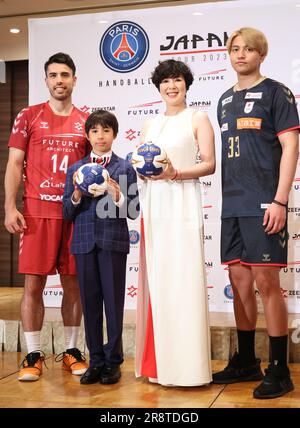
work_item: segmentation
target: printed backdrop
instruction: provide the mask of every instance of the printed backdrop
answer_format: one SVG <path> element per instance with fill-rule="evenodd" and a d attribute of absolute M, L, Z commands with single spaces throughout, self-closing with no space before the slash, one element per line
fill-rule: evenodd
<path fill-rule="evenodd" d="M 216 117 L 217 102 L 222 93 L 235 83 L 235 75 L 231 68 L 225 45 L 227 37 L 236 29 L 243 26 L 256 27 L 265 33 L 269 42 L 269 54 L 262 67 L 262 73 L 286 84 L 300 100 L 300 52 L 294 47 L 299 45 L 300 35 L 300 9 L 298 1 L 248 0 L 212 3 L 78 15 L 72 16 L 29 20 L 29 70 L 30 104 L 42 102 L 49 97 L 45 86 L 43 66 L 48 57 L 58 51 L 69 53 L 76 63 L 78 80 L 73 96 L 74 104 L 86 111 L 103 108 L 115 113 L 120 123 L 120 131 L 114 146 L 115 152 L 123 157 L 135 147 L 138 142 L 143 121 L 164 111 L 160 96 L 149 78 L 158 61 L 172 58 L 186 62 L 193 71 L 195 80 L 188 93 L 188 105 L 207 112 L 214 127 L 216 136 L 217 167 L 215 175 L 201 178 L 204 211 L 206 263 L 210 311 L 232 311 L 232 292 L 227 269 L 219 263 L 221 190 L 220 181 L 220 135 Z M 289 265 L 281 273 L 283 293 L 290 312 L 300 312 L 300 165 L 290 195 L 289 222 Z M 128 262 L 126 309 L 136 308 L 139 242 L 139 222 L 130 222 L 131 252 Z M 49 277 L 45 295 L 46 306 L 59 306 L 62 294 L 57 276 Z"/>

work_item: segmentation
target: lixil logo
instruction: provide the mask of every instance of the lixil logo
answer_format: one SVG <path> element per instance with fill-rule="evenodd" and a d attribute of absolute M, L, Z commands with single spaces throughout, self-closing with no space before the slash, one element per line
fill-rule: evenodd
<path fill-rule="evenodd" d="M 149 40 L 147 35 L 143 28 L 137 24 L 129 21 L 120 21 L 109 27 L 103 35 L 100 42 L 100 55 L 102 60 L 107 67 L 114 71 L 123 73 L 130 72 L 140 67 L 147 57 L 149 50 Z"/>

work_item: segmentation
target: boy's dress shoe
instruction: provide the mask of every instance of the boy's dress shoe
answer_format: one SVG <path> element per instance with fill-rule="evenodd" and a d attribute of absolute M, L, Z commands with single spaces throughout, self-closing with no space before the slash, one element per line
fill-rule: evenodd
<path fill-rule="evenodd" d="M 105 365 L 102 371 L 101 372 L 100 379 L 100 383 L 105 384 L 113 384 L 118 382 L 121 376 L 121 373 L 119 365 Z"/>
<path fill-rule="evenodd" d="M 104 366 L 99 366 L 101 367 L 89 367 L 85 373 L 82 376 L 80 380 L 80 383 L 83 384 L 91 384 L 96 383 L 100 380 L 101 374 L 104 368 Z"/>

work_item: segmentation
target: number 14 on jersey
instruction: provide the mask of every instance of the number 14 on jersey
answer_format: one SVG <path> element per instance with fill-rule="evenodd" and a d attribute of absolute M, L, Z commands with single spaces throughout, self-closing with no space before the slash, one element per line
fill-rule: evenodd
<path fill-rule="evenodd" d="M 59 155 L 55 154 L 51 157 L 52 163 L 53 168 L 52 169 L 54 174 L 55 172 L 56 174 L 57 170 L 62 171 L 66 174 L 67 172 L 69 156 L 67 155 L 64 156 L 58 168 L 58 156 Z"/>

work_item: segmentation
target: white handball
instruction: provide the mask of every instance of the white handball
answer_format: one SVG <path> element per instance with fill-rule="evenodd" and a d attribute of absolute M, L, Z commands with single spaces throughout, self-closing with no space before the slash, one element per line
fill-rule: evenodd
<path fill-rule="evenodd" d="M 131 163 L 135 170 L 140 174 L 146 177 L 153 175 L 153 176 L 161 174 L 167 166 L 168 159 L 167 154 L 164 149 L 156 145 L 151 142 L 146 142 L 138 147 L 133 151 L 131 159 Z"/>
<path fill-rule="evenodd" d="M 90 192 L 90 186 L 97 185 L 97 190 L 101 192 L 102 189 L 103 193 L 107 188 L 108 184 L 109 175 L 108 171 L 99 164 L 95 163 L 88 163 L 81 166 L 77 171 L 76 177 L 75 181 L 78 188 L 83 194 L 87 196 L 93 197 L 95 196 L 94 191 Z"/>

